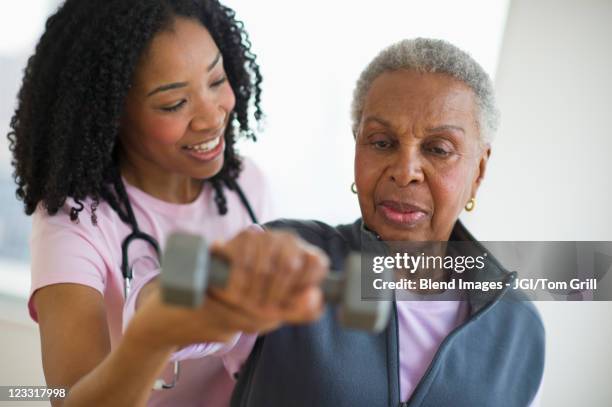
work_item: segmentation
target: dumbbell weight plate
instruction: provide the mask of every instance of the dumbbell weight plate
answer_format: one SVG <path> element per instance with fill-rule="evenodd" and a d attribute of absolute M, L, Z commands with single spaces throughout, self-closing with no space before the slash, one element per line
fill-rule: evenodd
<path fill-rule="evenodd" d="M 162 258 L 162 270 L 161 277 L 162 297 L 164 301 L 169 304 L 194 308 L 201 306 L 205 297 L 206 290 L 209 286 L 222 288 L 226 285 L 229 278 L 229 266 L 224 260 L 217 257 L 211 257 L 208 245 L 203 237 L 185 233 L 176 233 L 169 236 Z"/>
<path fill-rule="evenodd" d="M 345 261 L 344 269 L 345 279 L 344 295 L 342 297 L 340 305 L 338 318 L 342 325 L 348 328 L 364 330 L 376 333 L 381 332 L 387 325 L 392 306 L 393 295 L 390 290 L 381 291 L 376 299 L 362 299 L 362 286 L 364 279 L 362 279 L 362 263 L 360 254 L 355 252 L 349 254 Z M 389 278 L 386 274 L 383 278 Z"/>
<path fill-rule="evenodd" d="M 181 233 L 175 233 L 168 238 L 162 259 L 161 287 L 163 301 L 169 304 L 195 308 L 202 304 L 207 283 L 206 272 L 209 258 L 207 245 L 204 239 L 199 236 Z"/>

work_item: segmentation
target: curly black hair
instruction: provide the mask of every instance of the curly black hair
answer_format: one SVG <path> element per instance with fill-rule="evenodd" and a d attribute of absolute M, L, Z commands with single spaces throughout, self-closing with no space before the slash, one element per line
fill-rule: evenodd
<path fill-rule="evenodd" d="M 131 209 L 119 172 L 118 134 L 126 96 L 139 58 L 156 33 L 170 27 L 176 16 L 198 19 L 208 30 L 222 53 L 225 71 L 236 98 L 236 103 L 225 134 L 226 145 L 223 168 L 210 180 L 215 190 L 215 199 L 220 213 L 225 214 L 227 210 L 223 188 L 233 189 L 241 168 L 241 161 L 233 146 L 239 136 L 256 140 L 249 119 L 261 120 L 260 95 L 262 78 L 247 34 L 242 23 L 236 19 L 234 11 L 215 0 L 67 0 L 46 22 L 45 30 L 27 64 L 8 138 L 12 153 L 17 197 L 24 202 L 26 215 L 31 215 L 41 202 L 51 216 L 56 214 L 70 196 L 81 206 L 72 210 L 71 217 L 77 217 L 83 206 L 80 201 L 90 196 L 96 206 L 100 199 L 107 201 L 117 212 L 124 222 L 131 223 Z"/>

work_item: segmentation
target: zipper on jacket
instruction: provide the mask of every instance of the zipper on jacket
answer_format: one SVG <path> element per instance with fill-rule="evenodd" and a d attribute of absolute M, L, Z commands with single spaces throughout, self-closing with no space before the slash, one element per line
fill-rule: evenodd
<path fill-rule="evenodd" d="M 414 389 L 408 401 L 406 402 L 400 402 L 399 407 L 410 407 L 414 397 L 431 374 L 434 369 L 439 364 L 441 351 L 450 345 L 459 332 L 463 331 L 465 327 L 473 323 L 498 303 L 503 296 L 509 289 L 509 285 L 505 284 L 501 291 L 491 302 L 474 314 L 463 324 L 456 328 L 443 340 L 435 354 L 432 361 Z M 516 276 L 517 272 L 510 272 L 504 283 L 511 283 Z M 399 357 L 399 338 L 398 340 L 398 359 Z M 398 363 L 398 377 L 400 366 L 398 361 Z M 400 384 L 400 396 L 401 394 L 401 382 Z"/>

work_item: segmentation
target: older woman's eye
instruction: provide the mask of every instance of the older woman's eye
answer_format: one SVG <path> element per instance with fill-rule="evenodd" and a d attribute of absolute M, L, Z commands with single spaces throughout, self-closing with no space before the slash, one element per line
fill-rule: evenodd
<path fill-rule="evenodd" d="M 445 157 L 450 156 L 452 152 L 442 147 L 436 146 L 428 146 L 425 150 L 437 156 L 441 157 Z"/>
<path fill-rule="evenodd" d="M 375 140 L 377 141 L 372 141 L 371 144 L 375 149 L 380 150 L 386 150 L 390 149 L 393 145 L 392 142 L 385 140 Z"/>
<path fill-rule="evenodd" d="M 177 103 L 174 105 L 167 107 L 162 107 L 161 110 L 168 112 L 174 112 L 179 110 L 186 102 L 186 100 L 181 100 L 181 101 Z"/>

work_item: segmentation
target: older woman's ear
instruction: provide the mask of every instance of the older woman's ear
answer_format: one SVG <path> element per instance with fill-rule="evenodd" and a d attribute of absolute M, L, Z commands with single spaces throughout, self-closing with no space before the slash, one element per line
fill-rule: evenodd
<path fill-rule="evenodd" d="M 491 146 L 488 142 L 482 148 L 479 160 L 478 166 L 472 186 L 472 191 L 471 196 L 475 197 L 478 189 L 485 176 L 487 166 L 491 153 Z"/>

